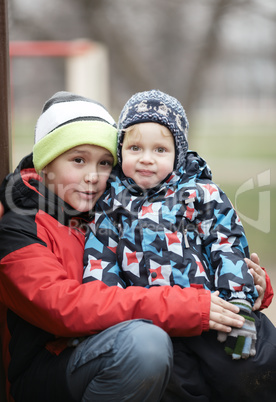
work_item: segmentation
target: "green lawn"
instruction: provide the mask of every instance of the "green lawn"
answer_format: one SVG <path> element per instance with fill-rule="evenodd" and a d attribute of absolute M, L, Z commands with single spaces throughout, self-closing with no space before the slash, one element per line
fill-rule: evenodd
<path fill-rule="evenodd" d="M 274 269 L 276 233 L 276 212 L 274 206 L 276 202 L 276 123 L 267 122 L 247 124 L 243 122 L 229 123 L 226 127 L 220 123 L 202 122 L 198 121 L 195 125 L 193 122 L 193 130 L 190 134 L 190 148 L 195 150 L 206 159 L 212 170 L 214 181 L 225 191 L 237 210 L 243 223 L 250 246 L 250 250 L 258 253 L 264 266 Z M 269 173 L 269 183 L 258 183 L 258 179 L 265 172 Z M 241 191 L 242 186 L 249 181 L 253 184 L 253 188 L 246 191 Z M 251 218 L 250 224 L 246 221 Z M 268 203 L 270 200 L 270 208 Z"/>

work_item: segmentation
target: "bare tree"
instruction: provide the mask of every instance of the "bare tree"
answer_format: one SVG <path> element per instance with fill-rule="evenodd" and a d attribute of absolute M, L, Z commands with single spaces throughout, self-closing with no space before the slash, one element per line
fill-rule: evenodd
<path fill-rule="evenodd" d="M 50 0 L 46 3 L 41 0 L 36 1 L 36 10 L 33 6 L 23 13 L 18 7 L 27 0 L 12 0 L 12 16 L 11 29 L 13 38 L 23 34 L 25 39 L 64 39 L 68 40 L 83 37 L 104 43 L 108 47 L 110 56 L 111 90 L 111 99 L 112 109 L 119 110 L 127 98 L 134 92 L 152 88 L 158 88 L 175 96 L 182 102 L 190 116 L 199 103 L 210 80 L 216 83 L 211 70 L 215 60 L 225 56 L 227 51 L 224 45 L 224 38 L 221 34 L 221 27 L 226 17 L 232 15 L 235 19 L 237 10 L 245 9 L 249 13 L 257 13 L 273 21 L 273 15 L 266 10 L 264 5 L 256 0 L 188 0 L 184 1 L 180 0 L 133 0 L 78 0 Z"/>

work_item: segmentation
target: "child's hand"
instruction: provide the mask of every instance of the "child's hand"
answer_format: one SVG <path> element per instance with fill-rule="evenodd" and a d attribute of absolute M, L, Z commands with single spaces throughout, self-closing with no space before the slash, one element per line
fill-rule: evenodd
<path fill-rule="evenodd" d="M 251 256 L 251 260 L 246 258 L 245 261 L 247 264 L 248 268 L 249 268 L 254 280 L 254 283 L 258 292 L 259 296 L 255 302 L 254 306 L 253 307 L 253 311 L 258 310 L 261 306 L 264 296 L 266 288 L 266 279 L 265 272 L 260 266 L 260 261 L 258 256 L 256 253 L 252 253 Z"/>
<path fill-rule="evenodd" d="M 224 348 L 226 354 L 232 356 L 232 359 L 237 360 L 241 359 L 246 359 L 250 356 L 255 356 L 256 352 L 256 348 L 255 348 L 257 337 L 257 333 L 255 323 L 255 319 L 252 313 L 252 309 L 251 305 L 248 301 L 240 299 L 235 299 L 230 302 L 240 307 L 240 314 L 246 319 L 242 328 L 233 328 L 230 334 L 219 331 L 217 339 L 221 342 L 225 343 Z"/>
<path fill-rule="evenodd" d="M 209 328 L 215 330 L 228 333 L 232 330 L 232 326 L 233 327 L 241 328 L 244 323 L 244 319 L 242 316 L 238 315 L 239 309 L 238 307 L 222 299 L 218 296 L 219 292 L 217 291 L 211 294 L 210 316 L 209 321 Z"/>

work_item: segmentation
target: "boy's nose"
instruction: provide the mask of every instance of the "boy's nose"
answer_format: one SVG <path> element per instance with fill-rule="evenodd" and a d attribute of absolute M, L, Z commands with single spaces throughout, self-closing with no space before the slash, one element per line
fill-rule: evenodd
<path fill-rule="evenodd" d="M 93 184 L 97 183 L 98 181 L 98 173 L 96 172 L 89 172 L 85 177 L 85 182 L 89 182 Z"/>
<path fill-rule="evenodd" d="M 153 163 L 153 159 L 152 155 L 150 151 L 146 151 L 141 155 L 141 159 L 140 159 L 142 163 L 148 163 L 146 164 Z"/>

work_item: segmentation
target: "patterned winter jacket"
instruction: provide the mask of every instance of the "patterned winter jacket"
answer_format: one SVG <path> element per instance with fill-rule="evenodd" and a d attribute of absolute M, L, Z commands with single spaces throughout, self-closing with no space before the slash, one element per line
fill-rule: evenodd
<path fill-rule="evenodd" d="M 247 299 L 253 305 L 257 295 L 252 277 L 243 258 L 248 256 L 248 246 L 243 227 L 231 203 L 223 191 L 211 181 L 211 172 L 203 159 L 190 150 L 187 155 L 187 163 L 185 168 L 173 173 L 160 186 L 143 192 L 133 181 L 122 176 L 121 168 L 115 169 L 109 188 L 98 204 L 99 210 L 91 227 L 92 231 L 86 243 L 84 259 L 84 282 L 99 278 L 110 285 L 126 286 L 133 285 L 147 287 L 162 285 L 178 285 L 183 288 L 192 287 L 219 290 L 221 296 L 227 300 L 235 298 Z M 103 269 L 90 269 L 96 259 Z"/>

